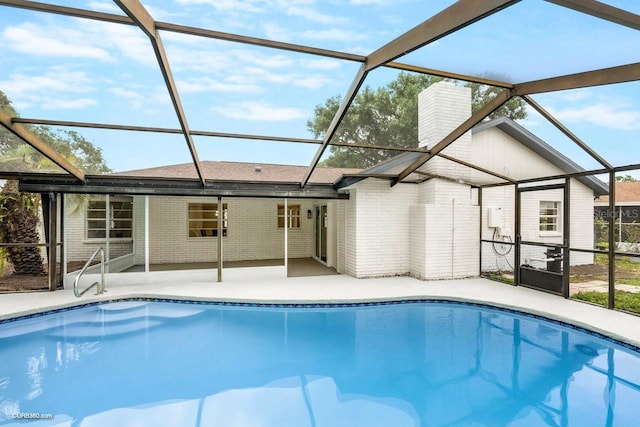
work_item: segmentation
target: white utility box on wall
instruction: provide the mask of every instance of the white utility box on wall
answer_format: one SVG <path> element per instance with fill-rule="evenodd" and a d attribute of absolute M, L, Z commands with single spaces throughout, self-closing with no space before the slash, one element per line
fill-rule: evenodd
<path fill-rule="evenodd" d="M 503 211 L 501 207 L 489 207 L 487 210 L 487 226 L 490 228 L 501 228 L 504 224 L 504 220 Z"/>

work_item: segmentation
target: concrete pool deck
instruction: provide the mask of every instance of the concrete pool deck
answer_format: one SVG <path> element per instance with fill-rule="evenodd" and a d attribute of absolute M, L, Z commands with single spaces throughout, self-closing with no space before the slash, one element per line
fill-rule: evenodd
<path fill-rule="evenodd" d="M 216 283 L 216 274 L 206 270 L 195 272 L 174 271 L 132 276 L 107 277 L 106 293 L 99 296 L 93 295 L 93 289 L 79 299 L 75 297 L 71 288 L 52 292 L 5 294 L 0 295 L 0 320 L 60 308 L 100 301 L 130 298 L 161 298 L 234 302 L 273 303 L 333 303 L 370 302 L 390 300 L 435 299 L 480 303 L 523 311 L 566 322 L 600 333 L 640 348 L 640 316 L 631 315 L 521 287 L 517 287 L 480 278 L 436 281 L 422 281 L 408 277 L 398 277 L 367 279 L 358 279 L 345 275 L 341 275 L 276 279 L 234 279 Z"/>

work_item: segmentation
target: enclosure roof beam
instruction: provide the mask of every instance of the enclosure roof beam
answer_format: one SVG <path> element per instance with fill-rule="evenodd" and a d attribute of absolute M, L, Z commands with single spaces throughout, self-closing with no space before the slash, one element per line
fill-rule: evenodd
<path fill-rule="evenodd" d="M 43 125 L 73 127 L 129 131 L 159 133 L 174 134 L 181 134 L 182 130 L 175 128 L 168 128 L 139 126 L 84 122 L 51 120 L 17 117 L 11 119 L 13 123 L 36 124 Z M 298 143 L 314 144 L 319 145 L 323 143 L 323 140 L 313 139 L 283 137 L 267 135 L 243 134 L 208 131 L 190 130 L 190 134 L 194 136 L 200 136 L 249 140 Z M 330 142 L 329 145 L 347 147 L 394 151 L 399 152 L 424 152 L 420 148 L 414 147 L 405 147 L 389 146 L 374 144 L 370 144 L 343 142 Z"/>
<path fill-rule="evenodd" d="M 462 160 L 446 155 L 441 152 L 437 154 L 437 156 L 461 165 L 468 167 L 472 169 L 495 177 L 511 183 L 515 183 L 517 181 L 507 176 L 494 172 L 490 170 Z M 419 173 L 417 172 L 421 172 L 417 170 L 413 172 Z"/>
<path fill-rule="evenodd" d="M 311 176 L 330 141 L 334 135 L 339 125 L 356 95 L 360 87 L 364 81 L 368 73 L 365 63 L 359 69 L 357 74 L 350 87 L 341 104 L 333 118 L 324 136 L 322 144 L 318 149 L 300 185 L 304 187 L 308 182 Z"/>
<path fill-rule="evenodd" d="M 509 89 L 505 89 L 494 97 L 492 100 L 466 120 L 432 148 L 416 159 L 412 164 L 399 173 L 395 180 L 391 183 L 394 185 L 400 182 L 420 167 L 425 164 L 428 160 L 437 155 L 470 129 L 477 124 L 494 111 L 499 108 L 511 98 L 512 94 Z"/>
<path fill-rule="evenodd" d="M 50 13 L 81 18 L 97 20 L 105 22 L 133 25 L 136 25 L 129 17 L 121 15 L 95 11 L 88 10 L 77 8 L 25 0 L 0 0 L 0 5 L 10 6 L 30 10 Z"/>
<path fill-rule="evenodd" d="M 147 35 L 150 40 L 171 99 L 185 139 L 198 175 L 202 185 L 205 185 L 205 178 L 191 134 L 189 132 L 189 128 L 186 116 L 184 112 L 164 48 L 161 38 L 155 28 L 155 23 L 142 4 L 137 0 L 114 0 L 120 7 Z"/>
<path fill-rule="evenodd" d="M 522 98 L 532 107 L 536 110 L 559 130 L 564 134 L 604 167 L 610 170 L 614 167 L 609 163 L 596 152 L 567 128 L 552 115 L 528 95 L 524 95 Z"/>
<path fill-rule="evenodd" d="M 501 81 L 451 72 L 424 67 L 416 65 L 392 61 L 385 64 L 385 67 L 390 68 L 418 73 L 431 75 L 440 77 L 492 86 L 512 89 L 514 84 Z"/>
<path fill-rule="evenodd" d="M 469 25 L 500 10 L 518 2 L 520 0 L 460 0 L 377 50 L 369 55 L 367 61 L 367 71 L 374 69 L 408 53 Z"/>
<path fill-rule="evenodd" d="M 270 40 L 188 26 L 159 21 L 155 21 L 155 29 L 184 34 L 240 43 L 301 53 L 310 54 L 338 59 L 360 62 L 366 62 L 366 56 L 332 50 Z M 127 16 L 63 6 L 23 0 L 0 0 L 0 5 L 6 5 L 31 10 L 95 20 L 128 25 L 136 25 L 133 19 Z"/>
<path fill-rule="evenodd" d="M 40 176 L 36 174 L 20 174 L 19 183 L 19 191 L 34 192 L 56 192 L 74 194 L 115 194 L 138 195 L 189 196 L 200 196 L 211 197 L 216 196 L 233 197 L 280 198 L 333 199 L 348 199 L 350 195 L 339 193 L 334 185 L 313 183 L 308 184 L 303 190 L 297 182 L 260 182 L 209 180 L 206 187 L 202 187 L 201 183 L 195 179 L 180 179 L 162 178 L 103 176 L 95 175 L 87 176 L 85 184 L 81 185 L 64 176 Z"/>
<path fill-rule="evenodd" d="M 546 1 L 587 14 L 602 19 L 637 30 L 640 30 L 640 16 L 631 12 L 594 0 L 546 0 Z"/>
<path fill-rule="evenodd" d="M 436 174 L 418 171 L 413 172 L 418 175 L 422 176 L 428 179 L 439 179 L 455 183 L 467 185 L 473 188 L 479 188 L 480 186 L 471 182 L 462 179 L 458 179 L 444 176 Z"/>
<path fill-rule="evenodd" d="M 640 74 L 640 62 L 626 65 L 555 77 L 534 81 L 527 82 L 514 85 L 513 91 L 516 96 L 557 91 L 619 83 L 637 81 Z"/>
<path fill-rule="evenodd" d="M 80 181 L 84 181 L 85 177 L 84 173 L 59 154 L 58 152 L 20 124 L 13 123 L 10 116 L 0 109 L 0 124 L 16 136 L 31 146 L 54 163 L 72 175 Z"/>

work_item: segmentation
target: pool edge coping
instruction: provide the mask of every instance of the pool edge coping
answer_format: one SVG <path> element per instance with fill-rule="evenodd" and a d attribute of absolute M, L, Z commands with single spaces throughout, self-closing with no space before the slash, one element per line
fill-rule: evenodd
<path fill-rule="evenodd" d="M 549 311 L 541 310 L 514 304 L 483 300 L 476 298 L 445 295 L 416 295 L 373 297 L 341 299 L 337 298 L 318 299 L 313 301 L 301 299 L 260 299 L 190 296 L 134 292 L 115 296 L 106 295 L 94 296 L 84 299 L 53 304 L 46 307 L 36 307 L 7 314 L 0 314 L 0 324 L 36 316 L 45 315 L 51 312 L 69 310 L 77 307 L 88 306 L 97 304 L 140 300 L 151 301 L 160 301 L 193 302 L 263 306 L 332 306 L 341 306 L 394 303 L 423 302 L 443 302 L 460 303 L 497 309 L 521 315 L 539 318 L 606 339 L 610 340 L 621 346 L 640 353 L 640 341 L 594 325 Z M 594 308 L 605 309 L 604 307 L 594 306 Z"/>

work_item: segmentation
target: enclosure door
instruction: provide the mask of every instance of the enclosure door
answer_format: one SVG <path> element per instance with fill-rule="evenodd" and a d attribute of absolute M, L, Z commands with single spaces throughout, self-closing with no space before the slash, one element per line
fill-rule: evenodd
<path fill-rule="evenodd" d="M 555 184 L 523 187 L 517 189 L 517 217 L 516 232 L 517 236 L 516 245 L 517 284 L 561 295 L 568 296 L 569 218 L 569 187 L 568 182 Z"/>
<path fill-rule="evenodd" d="M 324 263 L 327 263 L 327 205 L 315 205 L 315 238 L 314 247 L 315 245 L 314 257 Z"/>

